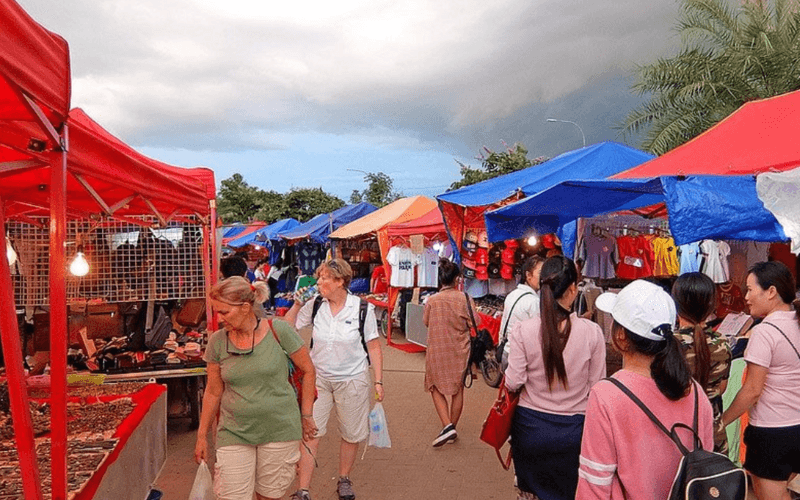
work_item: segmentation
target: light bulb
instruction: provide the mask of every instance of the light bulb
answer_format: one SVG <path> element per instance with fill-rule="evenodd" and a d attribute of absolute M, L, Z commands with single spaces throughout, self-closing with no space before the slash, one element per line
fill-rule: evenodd
<path fill-rule="evenodd" d="M 89 270 L 89 264 L 86 259 L 83 252 L 78 251 L 75 257 L 70 265 L 70 272 L 75 276 L 81 277 L 86 275 Z"/>
<path fill-rule="evenodd" d="M 433 249 L 438 252 L 439 251 L 442 249 L 442 244 L 438 242 L 433 244 Z"/>
<path fill-rule="evenodd" d="M 8 263 L 10 267 L 14 265 L 16 263 L 18 256 L 16 252 L 8 239 L 6 239 L 7 247 L 7 257 Z"/>
<path fill-rule="evenodd" d="M 536 236 L 530 236 L 527 240 L 527 244 L 532 247 L 533 247 L 537 244 L 538 240 Z"/>

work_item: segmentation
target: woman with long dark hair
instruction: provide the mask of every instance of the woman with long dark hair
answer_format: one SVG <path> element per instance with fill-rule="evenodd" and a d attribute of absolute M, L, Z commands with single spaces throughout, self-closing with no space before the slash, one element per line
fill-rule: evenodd
<path fill-rule="evenodd" d="M 731 357 L 731 350 L 725 338 L 706 325 L 706 320 L 715 309 L 716 288 L 711 278 L 702 273 L 692 272 L 679 276 L 673 286 L 672 295 L 677 307 L 678 329 L 675 335 L 682 346 L 690 370 L 695 380 L 702 386 L 712 405 L 714 412 L 714 451 L 727 455 L 728 447 L 725 428 L 722 424 L 722 395 L 725 391 L 730 373 Z"/>
<path fill-rule="evenodd" d="M 562 256 L 555 256 L 546 260 L 541 268 L 540 287 L 540 315 L 515 324 L 509 336 L 510 349 L 505 384 L 510 391 L 522 391 L 513 422 L 511 434 L 511 446 L 521 499 L 538 498 L 545 500 L 574 499 L 578 478 L 578 469 L 581 437 L 587 400 L 590 388 L 606 374 L 605 342 L 600 326 L 586 319 L 579 318 L 571 309 L 578 292 L 577 288 L 578 274 L 574 262 Z"/>
<path fill-rule="evenodd" d="M 712 450 L 713 411 L 707 398 L 694 396 L 703 389 L 692 381 L 691 374 L 678 341 L 673 334 L 676 312 L 674 301 L 660 286 L 643 280 L 636 280 L 624 288 L 619 294 L 605 293 L 598 298 L 595 306 L 613 316 L 612 339 L 614 348 L 621 353 L 623 367 L 611 377 L 626 387 L 670 430 L 676 422 L 691 426 L 698 415 L 698 433 L 704 450 Z M 579 480 L 576 499 L 602 498 L 606 499 L 649 500 L 667 497 L 682 456 L 676 444 L 654 424 L 639 406 L 611 381 L 601 381 L 593 387 L 589 396 L 580 455 Z M 693 450 L 691 432 L 681 430 L 678 436 L 687 447 Z"/>
<path fill-rule="evenodd" d="M 795 299 L 796 287 L 794 278 L 788 268 L 780 262 L 760 262 L 751 267 L 746 279 L 747 289 L 745 299 L 753 316 L 764 319 L 759 325 L 753 327 L 744 357 L 747 364 L 747 375 L 742 387 L 728 409 L 724 412 L 722 420 L 726 426 L 740 417 L 745 411 L 749 411 L 749 424 L 744 433 L 744 442 L 747 447 L 744 467 L 751 475 L 756 496 L 761 499 L 790 499 L 786 484 L 792 473 L 800 473 L 800 310 Z"/>

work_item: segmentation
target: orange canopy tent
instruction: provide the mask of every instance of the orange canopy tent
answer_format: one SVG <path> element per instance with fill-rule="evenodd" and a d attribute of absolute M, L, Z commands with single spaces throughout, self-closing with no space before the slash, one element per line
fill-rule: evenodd
<path fill-rule="evenodd" d="M 358 239 L 376 237 L 378 241 L 382 262 L 389 280 L 391 276 L 391 267 L 386 260 L 390 245 L 389 228 L 395 224 L 400 224 L 418 219 L 428 214 L 437 207 L 437 203 L 432 199 L 422 196 L 414 196 L 397 200 L 386 206 L 346 225 L 331 233 L 329 237 L 331 240 Z M 398 294 L 398 289 L 390 286 L 388 301 L 388 314 L 391 319 L 392 310 Z M 397 346 L 391 339 L 391 327 L 387 332 L 387 344 Z"/>

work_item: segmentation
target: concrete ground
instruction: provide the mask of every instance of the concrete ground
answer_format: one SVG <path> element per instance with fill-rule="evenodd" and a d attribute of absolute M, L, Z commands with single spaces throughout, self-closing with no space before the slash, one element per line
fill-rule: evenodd
<path fill-rule="evenodd" d="M 429 394 L 423 391 L 425 353 L 408 353 L 383 344 L 384 367 L 385 408 L 392 447 L 388 449 L 368 448 L 362 461 L 363 445 L 351 476 L 358 500 L 416 499 L 420 500 L 450 498 L 455 500 L 494 499 L 514 499 L 513 474 L 502 469 L 493 449 L 479 440 L 481 425 L 498 391 L 488 387 L 480 376 L 466 392 L 464 412 L 459 427 L 459 439 L 440 448 L 432 449 L 431 442 L 441 429 Z M 163 500 L 188 499 L 197 468 L 193 456 L 196 433 L 190 430 L 188 420 L 171 419 L 168 425 L 168 459 L 155 487 L 163 491 Z M 321 440 L 318 459 L 319 468 L 315 471 L 311 489 L 314 500 L 336 500 L 339 435 L 332 415 L 328 434 Z M 295 490 L 294 485 L 287 493 L 286 498 Z M 308 331 L 300 333 L 308 340 Z"/>

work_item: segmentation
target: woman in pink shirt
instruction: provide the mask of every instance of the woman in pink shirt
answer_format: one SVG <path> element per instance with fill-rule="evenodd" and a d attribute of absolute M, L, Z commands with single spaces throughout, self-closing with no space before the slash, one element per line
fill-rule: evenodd
<path fill-rule="evenodd" d="M 749 411 L 749 424 L 744 433 L 744 442 L 747 447 L 744 467 L 751 475 L 756 496 L 761 499 L 790 499 L 786 484 L 792 473 L 800 472 L 800 351 L 800 316 L 795 298 L 795 280 L 788 268 L 782 263 L 774 261 L 757 263 L 749 271 L 746 281 L 747 288 L 746 301 L 753 316 L 763 318 L 762 322 L 751 330 L 750 338 L 744 357 L 747 364 L 746 380 L 731 405 L 723 414 L 723 424 L 727 425 L 739 418 L 745 411 Z"/>
<path fill-rule="evenodd" d="M 602 294 L 595 303 L 598 308 L 611 314 L 614 320 L 612 335 L 613 346 L 622 354 L 623 369 L 612 375 L 644 403 L 668 430 L 678 423 L 692 426 L 696 410 L 698 417 L 697 431 L 704 450 L 713 450 L 713 412 L 707 397 L 695 397 L 695 391 L 704 392 L 692 378 L 673 330 L 676 319 L 675 304 L 669 294 L 655 284 L 637 279 L 617 294 Z M 593 387 L 589 396 L 580 455 L 579 481 L 575 499 L 649 500 L 667 498 L 682 456 L 675 443 L 618 387 L 610 381 L 601 381 Z M 679 438 L 689 449 L 693 449 L 691 433 L 678 428 Z"/>
<path fill-rule="evenodd" d="M 510 391 L 521 391 L 520 400 L 513 421 L 511 435 L 512 452 L 521 499 L 561 500 L 574 498 L 577 482 L 578 460 L 587 398 L 592 385 L 606 374 L 605 342 L 600 326 L 586 319 L 580 318 L 571 310 L 577 293 L 577 272 L 574 262 L 562 256 L 555 256 L 546 260 L 542 266 L 540 277 L 540 315 L 515 324 L 509 336 L 510 349 L 505 383 Z"/>

